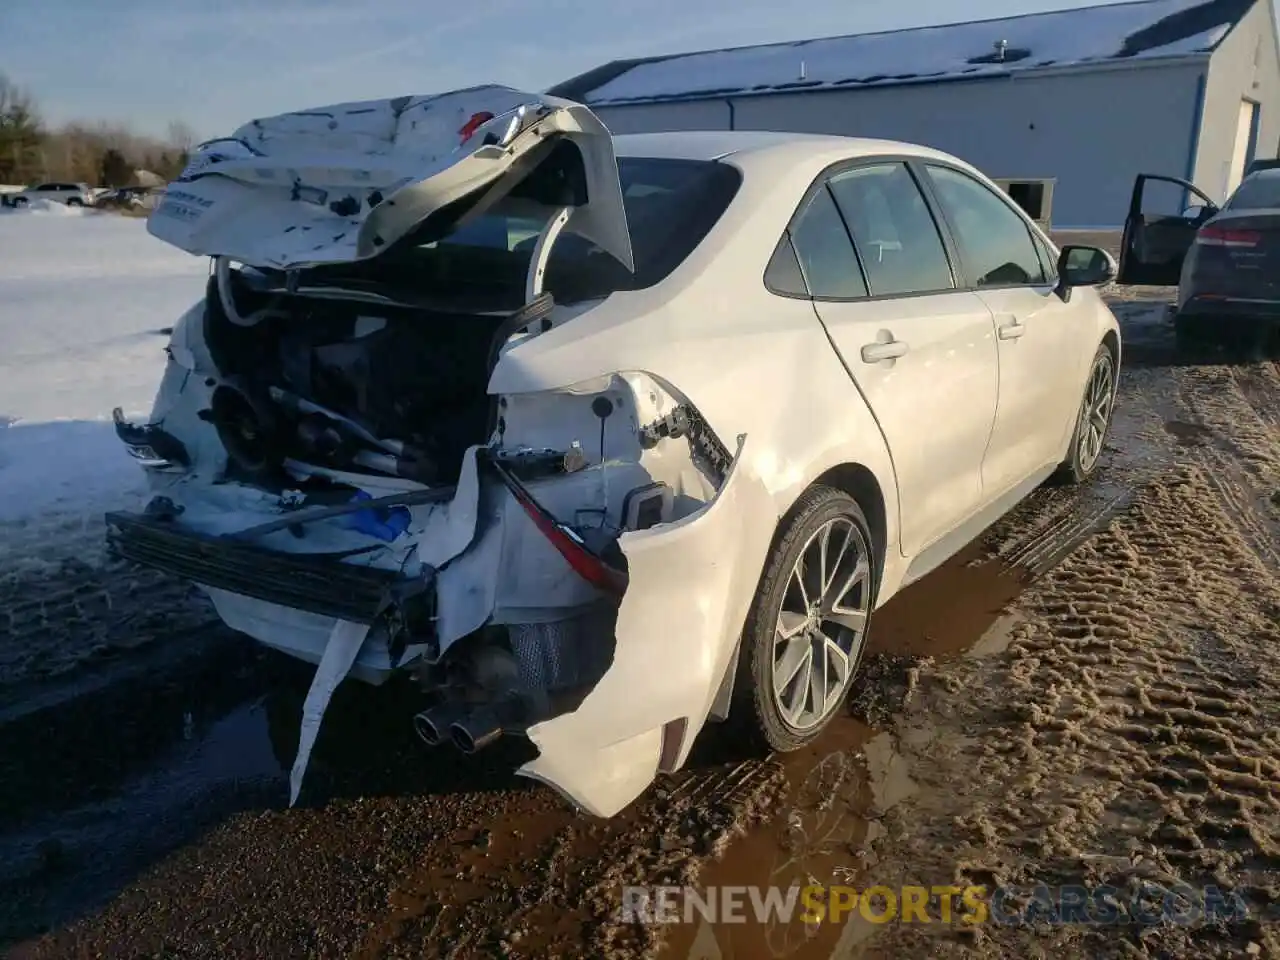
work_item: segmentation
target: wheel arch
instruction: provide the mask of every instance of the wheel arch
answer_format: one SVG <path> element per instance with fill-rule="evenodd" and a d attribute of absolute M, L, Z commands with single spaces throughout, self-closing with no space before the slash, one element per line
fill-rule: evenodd
<path fill-rule="evenodd" d="M 875 586 L 878 593 L 888 547 L 888 525 L 884 494 L 879 481 L 871 470 L 860 463 L 849 462 L 839 464 L 827 470 L 811 483 L 810 487 L 824 485 L 838 489 L 852 497 L 862 509 L 871 533 L 873 550 L 876 556 Z"/>
<path fill-rule="evenodd" d="M 839 490 L 854 499 L 862 510 L 871 534 L 875 565 L 874 578 L 875 597 L 878 597 L 889 546 L 888 514 L 883 489 L 874 472 L 863 464 L 856 462 L 844 462 L 828 468 L 799 490 L 789 507 L 779 514 L 770 548 L 773 550 L 784 524 L 806 492 L 818 486 L 826 486 Z M 733 651 L 711 707 L 708 719 L 722 721 L 728 718 L 734 698 L 734 691 L 740 671 L 743 637 L 740 631 Z"/>
<path fill-rule="evenodd" d="M 1120 338 L 1115 329 L 1108 329 L 1102 337 L 1101 344 L 1108 349 L 1116 366 L 1118 371 L 1121 359 L 1121 347 Z"/>

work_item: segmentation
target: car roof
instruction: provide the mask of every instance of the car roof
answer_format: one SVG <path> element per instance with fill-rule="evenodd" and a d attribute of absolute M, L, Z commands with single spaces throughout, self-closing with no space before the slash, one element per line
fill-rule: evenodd
<path fill-rule="evenodd" d="M 616 135 L 613 139 L 617 156 L 714 160 L 751 155 L 758 158 L 781 159 L 788 156 L 828 158 L 831 163 L 838 159 L 891 154 L 955 160 L 948 155 L 923 146 L 895 141 L 816 134 L 766 131 L 679 131 Z"/>

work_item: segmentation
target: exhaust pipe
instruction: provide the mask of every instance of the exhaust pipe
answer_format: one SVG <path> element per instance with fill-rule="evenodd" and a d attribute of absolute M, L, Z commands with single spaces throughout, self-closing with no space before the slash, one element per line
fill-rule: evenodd
<path fill-rule="evenodd" d="M 466 717 L 452 723 L 449 729 L 450 736 L 455 746 L 464 754 L 473 754 L 491 744 L 502 736 L 504 729 L 504 719 L 512 708 L 481 707 Z"/>
<path fill-rule="evenodd" d="M 420 738 L 429 746 L 438 746 L 450 737 L 450 726 L 466 717 L 465 709 L 455 705 L 443 704 L 416 714 L 413 718 L 413 726 Z"/>

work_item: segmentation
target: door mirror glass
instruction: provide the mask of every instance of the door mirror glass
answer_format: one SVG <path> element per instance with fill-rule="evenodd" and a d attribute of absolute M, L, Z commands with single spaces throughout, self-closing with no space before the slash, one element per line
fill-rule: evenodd
<path fill-rule="evenodd" d="M 1058 271 L 1061 284 L 1066 287 L 1083 287 L 1104 285 L 1115 279 L 1117 272 L 1117 265 L 1111 254 L 1104 250 L 1096 247 L 1070 245 L 1063 248 L 1060 254 L 1058 265 Z"/>

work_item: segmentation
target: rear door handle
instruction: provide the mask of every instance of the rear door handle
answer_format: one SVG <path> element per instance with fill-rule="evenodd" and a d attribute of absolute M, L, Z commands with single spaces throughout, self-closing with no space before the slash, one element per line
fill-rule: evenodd
<path fill-rule="evenodd" d="M 1027 331 L 1026 325 L 1015 319 L 1010 319 L 1008 322 L 998 327 L 998 335 L 1001 340 L 1011 340 L 1021 338 Z"/>
<path fill-rule="evenodd" d="M 900 358 L 908 353 L 908 344 L 902 341 L 891 340 L 889 341 L 879 341 L 864 345 L 861 349 L 862 360 L 867 363 L 873 363 Z"/>

